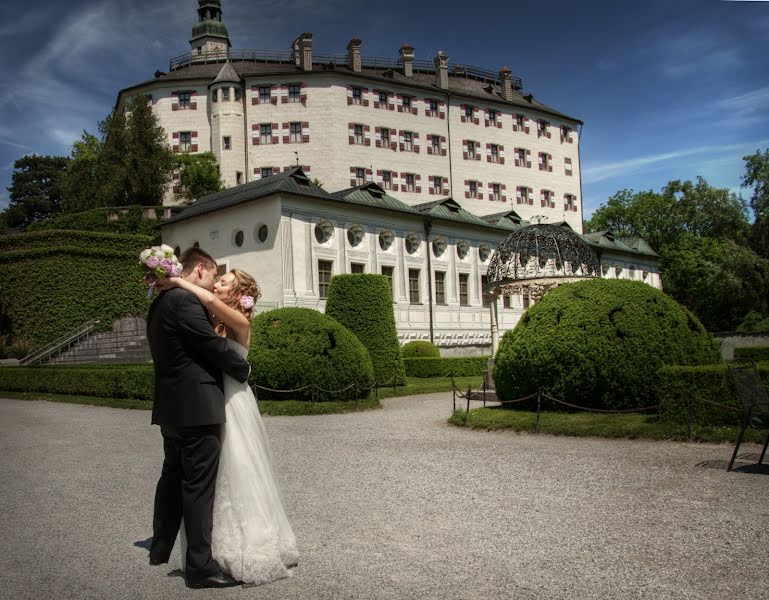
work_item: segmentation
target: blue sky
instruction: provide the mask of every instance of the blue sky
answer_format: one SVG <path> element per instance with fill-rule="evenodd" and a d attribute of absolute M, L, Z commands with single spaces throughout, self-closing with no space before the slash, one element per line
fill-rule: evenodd
<path fill-rule="evenodd" d="M 496 70 L 506 65 L 540 101 L 584 121 L 581 148 L 585 218 L 614 192 L 624 188 L 658 190 L 670 180 L 704 177 L 710 184 L 739 192 L 744 155 L 769 146 L 769 1 L 673 0 L 567 2 L 562 0 L 462 2 L 452 1 L 280 0 L 223 0 L 224 20 L 235 48 L 285 49 L 301 31 L 312 31 L 315 52 L 343 53 L 350 38 L 361 37 L 364 54 L 394 57 L 404 41 L 415 46 L 417 58 L 430 59 L 441 49 L 454 61 Z M 67 155 L 84 128 L 95 133 L 97 122 L 109 112 L 120 89 L 151 78 L 156 69 L 167 70 L 169 58 L 189 51 L 190 30 L 196 19 L 197 0 L 137 0 L 71 1 L 27 0 L 5 16 L 0 32 L 6 59 L 0 63 L 0 162 L 0 210 L 7 205 L 13 161 L 26 153 Z"/>

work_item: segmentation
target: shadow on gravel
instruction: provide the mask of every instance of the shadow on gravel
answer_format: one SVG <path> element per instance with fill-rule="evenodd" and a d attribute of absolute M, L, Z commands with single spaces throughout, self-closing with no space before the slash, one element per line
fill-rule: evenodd
<path fill-rule="evenodd" d="M 144 540 L 137 541 L 132 544 L 136 547 L 137 547 L 145 549 L 149 551 L 151 547 L 152 537 L 151 537 Z"/>
<path fill-rule="evenodd" d="M 765 475 L 769 475 L 769 464 L 758 465 L 757 462 L 760 457 L 760 453 L 747 453 L 736 456 L 738 460 L 753 462 L 736 462 L 732 471 L 744 473 Z M 705 468 L 710 468 L 722 470 L 726 470 L 729 464 L 729 460 L 712 460 L 699 463 L 695 466 Z"/>

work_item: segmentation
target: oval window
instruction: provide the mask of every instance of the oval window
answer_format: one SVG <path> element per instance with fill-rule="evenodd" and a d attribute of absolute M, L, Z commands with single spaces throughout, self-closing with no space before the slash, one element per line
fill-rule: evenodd
<path fill-rule="evenodd" d="M 485 262 L 489 259 L 491 252 L 490 246 L 486 244 L 482 244 L 479 248 L 479 258 L 481 262 Z M 545 265 L 540 265 L 543 266 Z"/>
<path fill-rule="evenodd" d="M 257 226 L 256 231 L 256 240 L 261 243 L 263 243 L 267 240 L 269 231 L 267 226 L 263 224 Z"/>
<path fill-rule="evenodd" d="M 364 238 L 364 233 L 363 228 L 359 225 L 353 225 L 348 229 L 347 234 L 348 242 L 352 247 L 356 247 L 360 245 Z"/>
<path fill-rule="evenodd" d="M 441 237 L 437 237 L 439 238 L 434 239 L 432 243 L 432 250 L 435 257 L 441 257 L 444 253 L 446 249 L 447 245 L 445 239 Z"/>
<path fill-rule="evenodd" d="M 469 250 L 469 246 L 467 242 L 463 240 L 457 244 L 457 255 L 459 259 L 465 259 L 467 255 Z"/>
<path fill-rule="evenodd" d="M 394 240 L 394 236 L 391 230 L 384 230 L 379 233 L 379 243 L 380 247 L 383 251 L 387 251 L 392 245 Z"/>
<path fill-rule="evenodd" d="M 415 254 L 418 250 L 420 246 L 420 239 L 418 235 L 414 233 L 410 233 L 407 237 L 405 241 L 405 247 L 408 254 Z"/>
<path fill-rule="evenodd" d="M 237 230 L 234 236 L 234 242 L 237 247 L 241 247 L 243 245 L 244 239 L 244 235 L 242 230 Z"/>
<path fill-rule="evenodd" d="M 324 219 L 319 222 L 315 227 L 315 236 L 318 243 L 323 244 L 328 242 L 332 238 L 333 234 L 333 226 L 328 221 Z"/>

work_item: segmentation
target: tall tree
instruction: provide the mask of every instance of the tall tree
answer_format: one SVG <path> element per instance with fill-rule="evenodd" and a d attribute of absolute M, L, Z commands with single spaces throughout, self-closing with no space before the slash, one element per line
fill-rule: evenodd
<path fill-rule="evenodd" d="M 14 161 L 11 187 L 8 188 L 10 200 L 4 219 L 7 226 L 22 229 L 34 222 L 46 219 L 62 212 L 64 197 L 62 187 L 62 181 L 70 159 L 59 156 L 48 156 L 28 155 Z"/>
<path fill-rule="evenodd" d="M 126 124 L 126 154 L 124 162 L 126 179 L 126 194 L 130 204 L 146 205 L 160 205 L 175 166 L 173 153 L 168 145 L 166 133 L 160 125 L 150 105 L 143 96 L 136 96 L 127 105 L 128 114 Z"/>
<path fill-rule="evenodd" d="M 755 250 L 764 257 L 769 257 L 769 149 L 762 152 L 759 148 L 754 154 L 742 157 L 745 162 L 745 172 L 741 185 L 753 187 L 753 194 L 750 201 L 750 206 L 754 214 L 754 222 L 751 229 L 751 242 Z"/>
<path fill-rule="evenodd" d="M 94 135 L 84 131 L 80 140 L 74 142 L 70 163 L 63 181 L 63 187 L 65 195 L 65 212 L 78 212 L 107 205 L 106 195 L 107 175 L 104 168 L 102 141 Z"/>
<path fill-rule="evenodd" d="M 223 186 L 215 156 L 210 151 L 199 154 L 182 154 L 175 156 L 175 162 L 180 172 L 180 183 L 182 187 L 182 197 L 189 203 L 202 196 L 222 190 Z"/>

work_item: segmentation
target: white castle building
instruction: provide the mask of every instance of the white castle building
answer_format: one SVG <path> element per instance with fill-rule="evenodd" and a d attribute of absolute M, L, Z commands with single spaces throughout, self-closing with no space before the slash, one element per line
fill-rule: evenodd
<path fill-rule="evenodd" d="M 148 98 L 174 152 L 214 152 L 226 190 L 201 199 L 162 226 L 163 241 L 181 249 L 196 243 L 220 259 L 223 268 L 239 267 L 254 273 L 264 289 L 261 309 L 300 305 L 323 310 L 328 281 L 333 274 L 356 272 L 384 273 L 391 282 L 400 341 L 431 339 L 446 350 L 443 354 L 489 352 L 491 312 L 481 292 L 489 256 L 509 232 L 529 221 L 560 223 L 582 233 L 579 133 L 583 122 L 540 103 L 505 66 L 497 72 L 452 62 L 441 51 L 430 61 L 416 60 L 413 46 L 403 44 L 396 59 L 363 56 L 359 39 L 350 40 L 345 55 L 314 54 L 312 33 L 302 33 L 287 51 L 233 50 L 223 21 L 220 0 L 198 0 L 198 23 L 193 27 L 190 52 L 171 60 L 169 71 L 118 93 L 118 108 L 138 94 Z M 582 237 L 600 253 L 604 277 L 631 277 L 659 287 L 658 256 L 640 240 L 624 243 L 607 232 Z M 519 296 L 500 299 L 497 312 L 500 334 L 514 326 L 529 300 Z M 179 184 L 176 180 L 167 193 L 165 205 L 178 204 Z"/>

